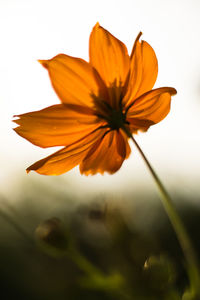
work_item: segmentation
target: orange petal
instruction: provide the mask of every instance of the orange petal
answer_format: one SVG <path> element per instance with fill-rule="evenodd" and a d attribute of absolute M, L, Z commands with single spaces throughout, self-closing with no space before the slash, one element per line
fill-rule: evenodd
<path fill-rule="evenodd" d="M 135 100 L 131 105 L 127 113 L 127 120 L 131 121 L 133 125 L 135 121 L 137 125 L 138 119 L 143 120 L 143 124 L 142 127 L 147 127 L 147 128 L 154 123 L 154 124 L 159 122 L 166 117 L 170 110 L 171 96 L 176 94 L 176 90 L 174 88 L 166 87 L 162 87 L 164 88 L 159 88 L 148 92 L 144 94 Z"/>
<path fill-rule="evenodd" d="M 86 175 L 99 173 L 103 174 L 105 172 L 112 174 L 116 172 L 121 166 L 124 160 L 129 156 L 130 152 L 130 148 L 128 144 L 127 138 L 119 131 L 111 131 L 104 136 L 104 138 L 96 142 L 89 152 L 80 165 L 80 172 Z"/>
<path fill-rule="evenodd" d="M 147 42 L 143 41 L 140 42 L 139 39 L 142 33 L 140 33 L 136 39 L 131 55 L 131 64 L 130 69 L 131 69 L 127 92 L 124 98 L 123 102 L 129 104 L 132 98 L 136 98 L 148 91 L 152 89 L 155 83 L 157 77 L 158 71 L 158 64 L 157 60 L 156 55 L 153 49 Z"/>
<path fill-rule="evenodd" d="M 27 168 L 27 172 L 31 171 L 31 170 L 35 171 L 40 174 L 47 175 L 59 175 L 64 173 L 70 170 L 80 163 L 82 161 L 96 141 L 102 137 L 105 132 L 105 129 L 101 129 L 103 130 L 98 130 L 92 133 L 86 137 L 82 140 L 70 146 L 66 147 L 47 157 L 43 159 L 38 161 L 29 167 Z"/>
<path fill-rule="evenodd" d="M 97 23 L 94 27 L 91 33 L 90 37 L 89 48 L 90 62 L 92 65 L 98 72 L 106 84 L 107 87 L 111 87 L 114 85 L 117 87 L 124 85 L 129 71 L 130 63 L 130 59 L 125 45 Z"/>
<path fill-rule="evenodd" d="M 129 123 L 129 129 L 132 134 L 137 134 L 138 131 L 142 131 L 143 132 L 147 131 L 150 126 L 156 124 L 153 121 L 145 119 L 131 118 L 127 118 L 127 120 Z"/>
<path fill-rule="evenodd" d="M 51 81 L 54 88 L 61 101 L 66 104 L 72 104 L 93 107 L 93 95 L 96 96 L 105 97 L 106 89 L 99 75 L 90 64 L 83 60 L 79 58 L 75 58 L 64 54 L 61 54 L 56 56 L 50 60 L 41 60 L 39 61 L 44 67 L 48 69 Z"/>
<path fill-rule="evenodd" d="M 20 126 L 14 129 L 19 135 L 25 138 L 35 145 L 42 147 L 62 146 L 66 146 L 71 144 L 81 139 L 90 133 L 94 130 L 101 125 L 98 121 L 96 116 L 91 114 L 91 110 L 80 106 L 73 106 L 73 109 L 66 106 L 66 105 L 61 104 L 59 105 L 55 105 L 41 110 L 20 115 L 18 115 L 19 119 L 13 121 Z"/>

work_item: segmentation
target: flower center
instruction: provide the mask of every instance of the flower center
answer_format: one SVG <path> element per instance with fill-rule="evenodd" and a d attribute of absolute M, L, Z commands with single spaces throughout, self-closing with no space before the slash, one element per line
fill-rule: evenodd
<path fill-rule="evenodd" d="M 126 114 L 127 114 L 126 110 L 124 113 L 123 105 L 122 107 L 121 101 L 117 104 L 119 105 L 114 105 L 117 107 L 112 107 L 108 102 L 98 97 L 93 96 L 94 98 L 96 114 L 97 117 L 106 121 L 107 123 L 107 125 L 103 126 L 108 128 L 108 127 L 112 130 L 117 130 L 121 128 L 124 128 L 125 124 L 128 125 L 129 123 L 126 119 Z"/>
<path fill-rule="evenodd" d="M 120 128 L 122 128 L 126 122 L 126 117 L 125 113 L 124 113 L 120 110 L 111 109 L 109 114 L 107 118 L 107 121 L 110 128 L 114 130 L 114 129 L 117 130 Z"/>

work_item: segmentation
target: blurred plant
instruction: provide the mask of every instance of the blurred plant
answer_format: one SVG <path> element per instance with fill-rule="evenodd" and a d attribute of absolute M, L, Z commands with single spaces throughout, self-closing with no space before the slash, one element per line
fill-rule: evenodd
<path fill-rule="evenodd" d="M 156 290 L 158 290 L 166 292 L 166 295 L 172 289 L 173 291 L 173 286 L 175 282 L 176 278 L 176 272 L 173 264 L 168 257 L 167 257 L 163 255 L 159 256 L 150 256 L 146 261 L 144 265 L 144 274 L 151 289 Z"/>
<path fill-rule="evenodd" d="M 166 252 L 165 247 L 161 247 L 155 239 L 154 228 L 149 235 L 129 224 L 130 220 L 118 209 L 111 207 L 108 202 L 105 207 L 102 200 L 100 204 L 87 204 L 76 207 L 73 213 L 63 215 L 63 208 L 58 212 L 59 218 L 50 218 L 40 223 L 35 230 L 35 237 L 38 246 L 35 250 L 34 244 L 27 244 L 27 240 L 23 234 L 26 252 L 22 251 L 22 247 L 17 251 L 12 251 L 8 264 L 7 256 L 2 254 L 2 243 L 0 248 L 2 273 L 4 268 L 10 270 L 9 274 L 16 274 L 15 278 L 9 280 L 12 287 L 21 275 L 23 268 L 28 264 L 24 277 L 23 286 L 33 287 L 36 292 L 33 298 L 23 296 L 21 299 L 37 299 L 49 300 L 57 298 L 63 300 L 67 297 L 73 300 L 78 300 L 83 298 L 97 300 L 101 299 L 108 300 L 118 299 L 125 300 L 161 300 L 180 300 L 184 293 L 183 299 L 197 300 L 199 298 L 188 287 L 188 283 L 182 273 L 180 266 L 182 259 L 177 261 L 177 254 Z M 42 216 L 35 215 L 36 221 L 32 221 L 26 207 L 25 214 L 33 227 Z M 13 269 L 11 262 L 14 257 L 20 267 Z M 34 268 L 38 269 L 36 278 L 32 277 L 32 272 Z M 7 234 L 7 238 L 15 243 L 15 239 Z M 28 222 L 22 226 L 28 230 Z M 20 261 L 18 252 L 23 253 Z M 38 204 L 31 201 L 33 207 Z M 41 293 L 38 289 L 41 281 Z M 1 224 L 5 231 L 5 223 Z M 30 206 L 30 211 L 35 211 Z M 61 214 L 63 221 L 59 219 Z M 14 220 L 13 226 L 18 220 Z M 175 253 L 179 250 L 174 248 Z M 21 212 L 23 216 L 23 206 Z M 7 254 L 11 250 L 7 249 Z"/>
<path fill-rule="evenodd" d="M 92 214 L 92 220 L 90 226 L 95 226 L 96 222 L 106 227 L 110 237 L 110 244 L 109 249 L 104 260 L 98 266 L 86 258 L 79 250 L 77 237 L 73 233 L 72 228 L 65 228 L 60 220 L 56 218 L 49 219 L 43 222 L 36 228 L 35 235 L 38 243 L 47 254 L 57 258 L 65 256 L 70 260 L 73 261 L 78 268 L 85 275 L 80 275 L 78 282 L 79 288 L 85 290 L 103 292 L 108 295 L 108 299 L 121 299 L 127 300 L 131 299 L 142 300 L 152 299 L 181 300 L 180 294 L 176 286 L 176 276 L 175 265 L 166 255 L 154 256 L 149 256 L 149 250 L 146 246 L 147 241 L 140 242 L 140 246 L 144 248 L 147 253 L 143 255 L 143 259 L 139 258 L 138 253 L 141 249 L 138 249 L 132 253 L 130 244 L 134 241 L 136 245 L 139 237 L 134 237 L 126 225 L 120 212 L 111 212 L 104 214 L 104 218 L 99 218 L 101 211 L 97 212 L 97 210 L 92 210 L 87 213 L 90 220 Z M 90 241 L 86 240 L 88 249 L 90 249 L 89 242 Z M 105 268 L 104 264 L 106 264 L 106 270 L 102 271 L 102 267 Z M 95 252 L 94 245 L 91 251 Z M 101 249 L 98 255 L 102 256 Z M 84 218 L 83 222 L 87 221 Z"/>
<path fill-rule="evenodd" d="M 118 295 L 121 300 L 121 294 L 123 294 L 124 285 L 124 281 L 122 277 L 119 272 L 115 272 L 109 275 L 105 274 L 84 257 L 77 249 L 74 242 L 70 236 L 69 232 L 64 230 L 64 228 L 60 220 L 56 218 L 52 218 L 41 223 L 36 229 L 35 233 L 36 239 L 45 252 L 51 255 L 56 256 L 60 256 L 66 255 L 70 259 L 77 265 L 80 270 L 84 272 L 86 276 L 80 279 L 80 283 L 83 287 L 96 290 L 102 290 L 110 293 L 114 293 Z M 126 293 L 124 299 L 129 299 Z"/>

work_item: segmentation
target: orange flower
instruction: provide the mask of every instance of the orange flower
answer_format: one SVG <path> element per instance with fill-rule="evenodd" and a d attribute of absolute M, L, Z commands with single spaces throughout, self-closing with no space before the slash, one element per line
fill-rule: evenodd
<path fill-rule="evenodd" d="M 53 105 L 42 110 L 19 115 L 15 121 L 19 126 L 14 129 L 18 134 L 38 146 L 42 147 L 65 146 L 64 148 L 30 166 L 27 171 L 33 170 L 41 174 L 52 175 L 58 175 L 66 172 L 78 165 L 82 174 L 91 174 L 108 172 L 112 174 L 118 170 L 131 152 L 124 129 L 135 135 L 138 130 L 145 131 L 152 125 L 161 121 L 168 113 L 170 109 L 171 95 L 176 94 L 176 89 L 165 87 L 152 90 L 157 77 L 158 69 L 157 59 L 153 49 L 146 41 L 138 41 L 142 33 L 137 36 L 130 57 L 125 45 L 97 23 L 91 32 L 89 44 L 89 63 L 81 59 L 62 54 L 60 54 L 49 60 L 41 60 L 40 63 L 48 70 L 52 85 L 61 100 L 61 104 Z"/>

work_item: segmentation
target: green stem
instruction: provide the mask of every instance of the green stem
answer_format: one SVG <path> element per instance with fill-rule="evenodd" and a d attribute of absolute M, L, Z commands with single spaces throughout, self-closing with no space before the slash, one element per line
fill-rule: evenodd
<path fill-rule="evenodd" d="M 66 253 L 69 258 L 87 275 L 87 277 L 82 279 L 82 284 L 87 287 L 95 289 L 99 289 L 109 293 L 114 293 L 117 298 L 127 300 L 132 300 L 127 292 L 127 289 L 124 280 L 120 273 L 116 272 L 113 273 L 108 275 L 105 274 L 95 266 L 84 256 L 78 251 L 76 249 L 73 244 L 71 247 Z"/>
<path fill-rule="evenodd" d="M 77 251 L 75 247 L 72 246 L 69 250 L 68 248 L 67 254 L 76 265 L 84 272 L 88 275 L 92 277 L 92 276 L 97 275 L 102 275 L 100 270 L 97 268 L 89 261 L 82 255 Z"/>
<path fill-rule="evenodd" d="M 128 128 L 123 128 L 128 137 L 132 139 L 132 140 L 142 157 L 147 166 L 157 185 L 160 192 L 161 197 L 163 205 L 168 216 L 175 231 L 177 237 L 181 246 L 183 252 L 187 263 L 187 267 L 188 275 L 189 276 L 192 289 L 196 291 L 200 296 L 200 275 L 198 265 L 198 260 L 187 232 L 185 229 L 184 225 L 175 208 L 170 197 L 158 176 L 147 159 L 145 155 L 140 147 L 132 135 L 127 129 Z"/>

